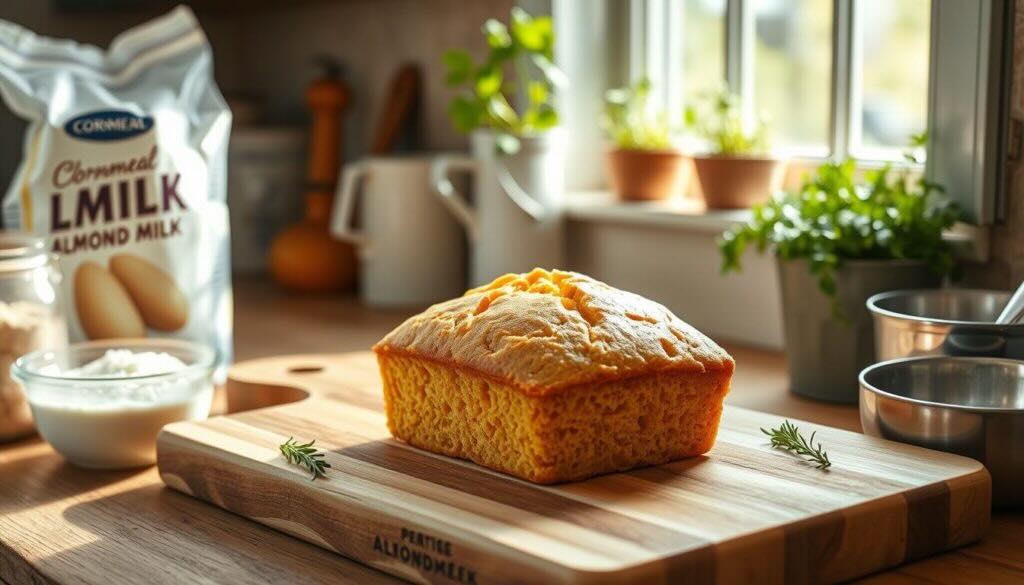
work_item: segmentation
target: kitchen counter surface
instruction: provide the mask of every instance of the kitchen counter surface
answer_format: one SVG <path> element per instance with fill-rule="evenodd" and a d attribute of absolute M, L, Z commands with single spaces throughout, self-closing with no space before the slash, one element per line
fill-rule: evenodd
<path fill-rule="evenodd" d="M 393 578 L 163 487 L 155 468 L 118 472 L 83 471 L 70 466 L 38 439 L 0 446 L 0 582 L 18 585 L 25 583 L 94 583 L 108 585 L 147 583 L 394 583 Z M 236 359 L 241 360 L 286 353 L 363 351 L 406 316 L 401 312 L 368 310 L 351 298 L 287 297 L 260 280 L 236 281 Z M 875 584 L 954 583 L 1024 583 L 1024 514 L 996 514 L 988 537 L 981 543 L 870 577 L 863 582 Z M 794 397 L 786 391 L 785 366 L 781 354 L 725 344 L 739 365 L 727 403 L 859 431 L 857 408 L 819 404 Z"/>

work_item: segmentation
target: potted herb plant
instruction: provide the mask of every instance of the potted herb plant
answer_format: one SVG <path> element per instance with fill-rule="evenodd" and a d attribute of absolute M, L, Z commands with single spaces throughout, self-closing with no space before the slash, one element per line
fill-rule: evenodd
<path fill-rule="evenodd" d="M 644 79 L 629 87 L 609 90 L 605 96 L 605 109 L 602 122 L 606 135 L 614 146 L 607 153 L 607 169 L 612 190 L 623 200 L 644 201 L 665 199 L 680 195 L 684 192 L 690 170 L 690 164 L 683 152 L 673 146 L 671 129 L 665 112 L 651 112 L 648 106 L 648 97 L 651 87 L 649 80 Z"/>
<path fill-rule="evenodd" d="M 707 207 L 713 209 L 731 209 L 746 208 L 768 199 L 770 194 L 781 187 L 785 171 L 785 161 L 771 156 L 766 123 L 762 116 L 749 130 L 745 126 L 738 97 L 729 93 L 720 93 L 709 97 L 695 106 L 688 106 L 685 111 L 686 125 L 709 143 L 712 152 L 693 156 L 694 166 Z"/>
<path fill-rule="evenodd" d="M 740 269 L 740 258 L 751 244 L 761 253 L 770 248 L 777 258 L 783 306 L 783 324 L 791 388 L 797 394 L 829 402 L 857 403 L 857 374 L 875 359 L 871 319 L 865 305 L 869 296 L 886 290 L 935 287 L 956 269 L 951 249 L 941 235 L 959 219 L 960 210 L 943 196 L 941 187 L 923 179 L 913 179 L 909 172 L 889 168 L 867 173 L 862 181 L 856 180 L 854 161 L 822 164 L 795 192 L 777 194 L 768 202 L 753 207 L 753 219 L 724 233 L 720 242 L 724 272 Z"/>
<path fill-rule="evenodd" d="M 563 241 L 560 212 L 564 181 L 564 134 L 557 128 L 558 116 L 554 106 L 553 89 L 566 83 L 563 74 L 553 63 L 555 36 L 551 17 L 532 17 L 516 6 L 508 25 L 491 18 L 483 26 L 489 52 L 481 63 L 476 62 L 466 50 L 452 50 L 444 53 L 448 85 L 459 90 L 447 109 L 455 128 L 470 135 L 471 157 L 442 157 L 435 162 L 432 172 L 436 191 L 460 221 L 464 222 L 473 245 L 471 279 L 475 285 L 483 283 L 502 273 L 527 271 L 537 265 L 556 266 L 563 264 Z M 447 176 L 453 169 L 473 173 L 473 207 L 456 192 Z"/>

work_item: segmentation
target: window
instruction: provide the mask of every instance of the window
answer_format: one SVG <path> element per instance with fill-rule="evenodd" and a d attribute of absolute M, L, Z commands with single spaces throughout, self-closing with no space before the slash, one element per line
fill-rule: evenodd
<path fill-rule="evenodd" d="M 722 88 L 725 83 L 726 0 L 685 0 L 681 5 L 682 31 L 682 52 L 679 67 L 686 72 L 685 77 L 680 76 L 683 102 L 691 102 L 702 94 Z"/>
<path fill-rule="evenodd" d="M 867 164 L 902 160 L 911 134 L 928 130 L 925 175 L 942 184 L 961 205 L 968 219 L 982 225 L 998 221 L 1005 212 L 1005 155 L 1008 127 L 1009 72 L 1013 2 L 1007 0 L 630 0 L 517 0 L 532 6 L 550 6 L 560 35 L 556 55 L 573 83 L 561 96 L 570 142 L 570 189 L 598 189 L 603 185 L 602 168 L 591 163 L 602 155 L 604 146 L 594 129 L 602 91 L 647 75 L 661 92 L 659 98 L 671 116 L 681 116 L 684 103 L 705 92 L 727 87 L 741 96 L 747 117 L 763 110 L 772 121 L 772 141 L 782 153 L 796 158 L 853 157 Z"/>
<path fill-rule="evenodd" d="M 648 42 L 637 45 L 654 54 L 637 61 L 643 68 L 630 74 L 662 80 L 662 100 L 668 105 L 689 101 L 709 92 L 727 88 L 741 96 L 747 117 L 763 116 L 769 120 L 774 145 L 785 154 L 806 158 L 854 156 L 864 161 L 902 161 L 912 135 L 925 131 L 927 122 L 931 0 L 642 0 L 641 28 Z M 665 28 L 665 21 L 679 24 Z"/>
<path fill-rule="evenodd" d="M 759 0 L 748 3 L 754 22 L 752 38 L 742 40 L 741 44 L 752 43 L 750 58 L 754 61 L 748 73 L 754 77 L 750 83 L 752 93 L 748 99 L 755 113 L 765 113 L 771 125 L 774 142 L 798 154 L 823 156 L 828 154 L 830 114 L 830 91 L 832 71 L 832 34 L 833 24 L 832 3 L 820 0 Z M 741 90 L 748 85 L 740 82 Z"/>
<path fill-rule="evenodd" d="M 850 153 L 859 158 L 876 159 L 889 159 L 908 146 L 906 138 L 927 128 L 930 15 L 930 0 L 859 0 L 855 5 L 854 28 L 857 40 L 854 44 L 852 59 L 851 101 L 853 114 L 850 142 Z"/>

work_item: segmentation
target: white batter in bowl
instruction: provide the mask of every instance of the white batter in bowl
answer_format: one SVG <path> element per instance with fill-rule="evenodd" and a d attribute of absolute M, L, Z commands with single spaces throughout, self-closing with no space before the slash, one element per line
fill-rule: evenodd
<path fill-rule="evenodd" d="M 136 467 L 155 463 L 156 436 L 164 425 L 183 420 L 202 420 L 208 416 L 214 391 L 212 378 L 216 355 L 209 346 L 180 340 L 116 339 L 72 344 L 66 348 L 33 352 L 18 359 L 11 367 L 11 375 L 23 385 L 39 434 L 69 461 L 81 467 L 110 469 Z"/>

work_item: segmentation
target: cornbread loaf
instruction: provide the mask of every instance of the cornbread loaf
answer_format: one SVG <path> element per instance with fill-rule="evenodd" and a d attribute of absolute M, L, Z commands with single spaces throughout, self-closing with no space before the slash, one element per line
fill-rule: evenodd
<path fill-rule="evenodd" d="M 389 430 L 397 438 L 427 450 L 465 459 L 539 483 L 555 483 L 703 454 L 712 447 L 734 367 L 733 359 L 720 347 L 659 304 L 577 273 L 536 269 L 527 274 L 507 274 L 458 298 L 435 305 L 401 324 L 374 347 L 381 371 Z"/>

